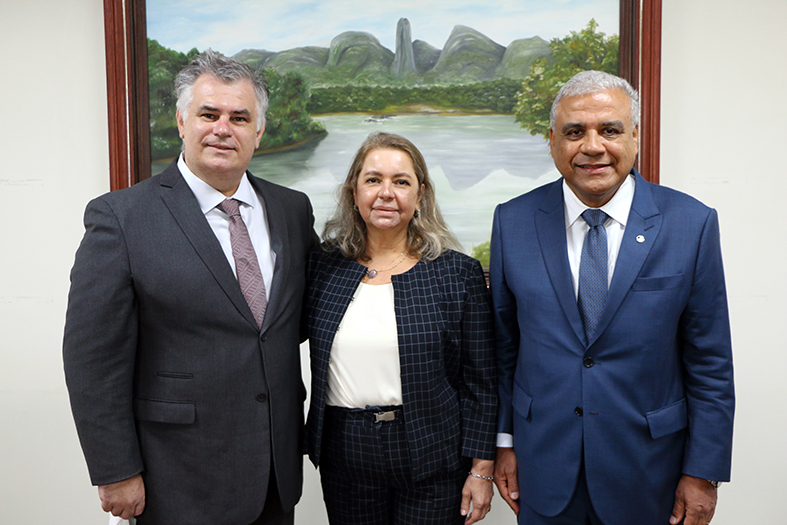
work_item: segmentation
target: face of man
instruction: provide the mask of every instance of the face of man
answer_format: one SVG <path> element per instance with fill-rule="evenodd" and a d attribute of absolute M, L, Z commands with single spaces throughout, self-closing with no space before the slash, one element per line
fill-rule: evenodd
<path fill-rule="evenodd" d="M 193 86 L 193 97 L 188 109 L 188 116 L 184 122 L 179 110 L 176 115 L 180 135 L 184 144 L 184 157 L 186 164 L 195 175 L 216 189 L 229 196 L 233 194 L 247 168 L 254 151 L 259 145 L 264 129 L 256 130 L 257 119 L 256 96 L 252 83 L 248 79 L 228 84 L 210 74 L 202 74 Z"/>
<path fill-rule="evenodd" d="M 614 89 L 586 95 L 562 98 L 557 108 L 555 126 L 550 132 L 550 150 L 556 166 L 568 185 L 582 202 L 591 207 L 601 207 L 611 199 L 633 167 L 638 150 L 638 129 L 632 128 L 629 99 L 625 91 Z"/>

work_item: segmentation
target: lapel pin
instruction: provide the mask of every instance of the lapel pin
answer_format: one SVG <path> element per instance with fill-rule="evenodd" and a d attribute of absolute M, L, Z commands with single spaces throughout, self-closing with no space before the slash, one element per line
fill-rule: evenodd
<path fill-rule="evenodd" d="M 645 237 L 643 235 L 639 235 L 636 237 L 636 241 L 639 243 L 643 243 L 645 241 Z"/>

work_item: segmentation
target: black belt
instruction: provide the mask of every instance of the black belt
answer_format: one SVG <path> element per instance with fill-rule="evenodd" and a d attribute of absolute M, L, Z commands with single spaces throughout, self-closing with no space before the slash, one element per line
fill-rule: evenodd
<path fill-rule="evenodd" d="M 383 422 L 392 421 L 403 418 L 403 409 L 402 405 L 388 406 L 368 406 L 364 409 L 358 408 L 349 408 L 326 405 L 326 413 L 332 415 L 330 417 L 346 419 L 350 418 L 355 419 L 370 419 L 376 423 Z"/>

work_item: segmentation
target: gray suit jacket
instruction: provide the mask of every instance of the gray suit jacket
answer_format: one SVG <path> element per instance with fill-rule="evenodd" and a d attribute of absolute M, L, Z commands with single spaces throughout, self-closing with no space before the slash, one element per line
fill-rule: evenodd
<path fill-rule="evenodd" d="M 316 240 L 310 203 L 304 194 L 247 175 L 264 203 L 276 262 L 263 329 L 259 331 L 229 264 L 194 196 L 174 163 L 160 175 L 125 190 L 106 194 L 87 204 L 84 235 L 72 272 L 64 341 L 64 364 L 72 409 L 93 484 L 101 485 L 123 480 L 142 471 L 146 487 L 146 508 L 139 523 L 250 523 L 260 514 L 273 470 L 285 510 L 292 508 L 300 497 L 302 478 L 301 439 L 305 393 L 301 378 L 299 343 L 303 340 L 302 311 L 307 253 Z"/>

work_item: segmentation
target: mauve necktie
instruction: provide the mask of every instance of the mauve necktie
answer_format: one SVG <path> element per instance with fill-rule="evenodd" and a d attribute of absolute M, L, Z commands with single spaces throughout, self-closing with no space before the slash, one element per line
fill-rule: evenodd
<path fill-rule="evenodd" d="M 583 244 L 580 263 L 578 297 L 578 304 L 584 327 L 588 343 L 593 336 L 605 304 L 608 286 L 608 266 L 607 235 L 604 224 L 609 215 L 599 209 L 588 209 L 583 212 L 582 217 L 589 226 Z"/>
<path fill-rule="evenodd" d="M 236 271 L 241 290 L 251 310 L 259 329 L 262 325 L 267 305 L 265 286 L 258 261 L 246 226 L 239 212 L 239 202 L 235 199 L 225 199 L 219 206 L 228 214 L 230 222 L 229 226 L 231 245 L 236 267 Z"/>

